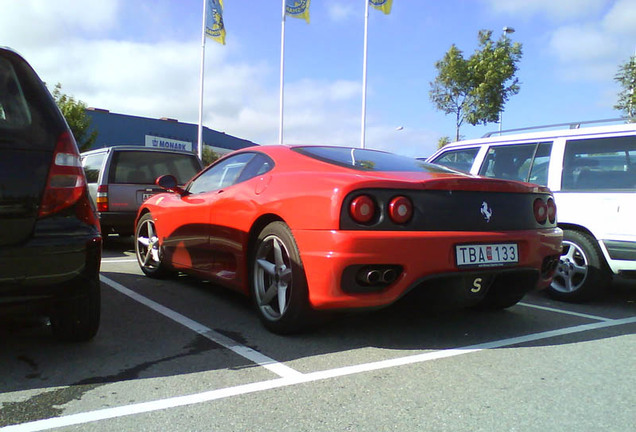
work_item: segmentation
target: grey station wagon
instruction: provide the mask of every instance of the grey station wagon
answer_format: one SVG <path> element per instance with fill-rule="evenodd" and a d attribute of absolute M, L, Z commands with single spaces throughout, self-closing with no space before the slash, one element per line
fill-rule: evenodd
<path fill-rule="evenodd" d="M 116 146 L 98 149 L 82 153 L 82 165 L 86 174 L 90 194 L 96 204 L 101 224 L 103 235 L 114 233 L 124 236 L 133 234 L 136 215 L 141 203 L 154 194 L 164 190 L 154 184 L 157 177 L 168 174 L 175 176 L 179 184 L 183 185 L 204 167 L 195 153 L 128 145 L 130 146 Z"/>

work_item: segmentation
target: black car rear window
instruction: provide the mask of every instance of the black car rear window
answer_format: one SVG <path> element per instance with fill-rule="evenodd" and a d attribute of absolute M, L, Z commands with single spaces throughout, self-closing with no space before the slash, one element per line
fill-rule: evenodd
<path fill-rule="evenodd" d="M 113 156 L 109 178 L 109 183 L 154 184 L 157 177 L 167 174 L 171 174 L 175 176 L 179 184 L 184 184 L 201 170 L 195 155 L 186 153 L 181 154 L 175 153 L 147 151 L 117 151 Z"/>
<path fill-rule="evenodd" d="M 332 164 L 364 171 L 405 172 L 452 172 L 443 167 L 430 164 L 421 160 L 391 153 L 374 150 L 358 148 L 336 147 L 306 146 L 293 148 L 293 150 L 304 155 Z"/>
<path fill-rule="evenodd" d="M 13 66 L 7 59 L 0 58 L 0 128 L 7 129 L 23 128 L 31 123 L 31 116 L 29 108 L 21 86 Z"/>

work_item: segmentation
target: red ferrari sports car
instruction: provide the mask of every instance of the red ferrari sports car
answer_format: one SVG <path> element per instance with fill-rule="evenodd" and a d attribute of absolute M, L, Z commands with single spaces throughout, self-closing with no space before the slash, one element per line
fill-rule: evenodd
<path fill-rule="evenodd" d="M 515 305 L 528 291 L 548 287 L 561 253 L 562 232 L 556 225 L 556 206 L 549 190 L 536 185 L 467 175 L 411 158 L 369 149 L 311 146 L 257 146 L 234 152 L 215 162 L 181 188 L 173 176 L 161 176 L 156 182 L 169 192 L 152 196 L 140 208 L 136 224 L 136 255 L 143 273 L 156 278 L 179 270 L 250 295 L 261 320 L 270 331 L 284 334 L 301 330 L 317 310 L 375 308 L 390 305 L 411 290 L 439 290 L 463 305 L 498 309 Z"/>

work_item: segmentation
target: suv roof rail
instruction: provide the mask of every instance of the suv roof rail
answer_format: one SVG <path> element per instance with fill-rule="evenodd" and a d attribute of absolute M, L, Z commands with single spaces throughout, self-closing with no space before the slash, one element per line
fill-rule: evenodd
<path fill-rule="evenodd" d="M 482 138 L 488 138 L 494 135 L 501 135 L 505 133 L 519 132 L 523 131 L 534 130 L 569 127 L 571 129 L 579 129 L 582 125 L 586 125 L 604 123 L 608 123 L 623 122 L 627 123 L 636 121 L 636 118 L 630 117 L 620 117 L 621 118 L 595 120 L 576 122 L 554 124 L 520 128 L 504 130 L 502 131 L 492 131 L 485 134 Z"/>

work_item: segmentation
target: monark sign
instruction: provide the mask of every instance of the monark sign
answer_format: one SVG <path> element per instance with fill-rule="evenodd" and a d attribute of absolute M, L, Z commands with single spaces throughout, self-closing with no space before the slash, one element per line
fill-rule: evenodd
<path fill-rule="evenodd" d="M 184 151 L 193 152 L 193 147 L 192 142 L 186 141 L 182 141 L 168 138 L 146 135 L 145 138 L 145 147 L 161 148 Z"/>

